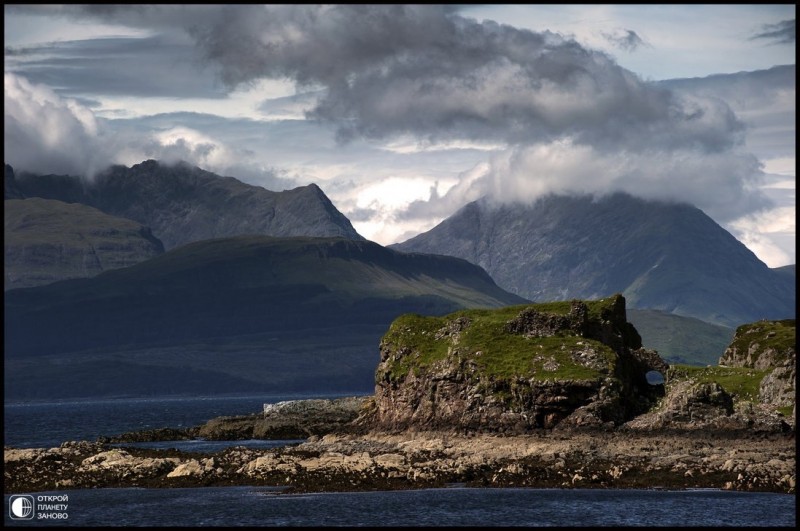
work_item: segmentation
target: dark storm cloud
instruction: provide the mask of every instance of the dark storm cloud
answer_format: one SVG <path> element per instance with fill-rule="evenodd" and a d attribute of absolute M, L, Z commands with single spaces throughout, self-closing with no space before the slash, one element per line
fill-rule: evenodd
<path fill-rule="evenodd" d="M 301 91 L 318 96 L 303 101 L 282 100 L 262 105 L 261 112 L 277 114 L 303 108 L 308 118 L 334 127 L 339 140 L 413 138 L 428 145 L 466 140 L 508 145 L 506 152 L 493 155 L 487 163 L 461 175 L 459 183 L 446 192 L 412 204 L 406 216 L 419 219 L 433 211 L 438 214 L 484 194 L 503 200 L 530 200 L 547 193 L 627 191 L 642 196 L 684 200 L 731 217 L 761 205 L 761 195 L 753 190 L 760 172 L 758 160 L 743 151 L 744 125 L 725 101 L 646 82 L 603 53 L 583 47 L 575 41 L 550 32 L 536 32 L 464 17 L 453 7 L 426 5 L 169 5 L 31 6 L 31 10 L 144 28 L 167 39 L 191 39 L 198 54 L 229 90 L 267 78 L 292 80 Z M 157 146 L 220 161 L 236 158 L 236 142 L 221 143 L 187 130 L 181 139 L 166 146 L 161 136 Z M 617 43 L 632 49 L 643 44 L 637 33 L 626 30 Z M 144 62 L 153 54 L 143 49 L 134 55 Z"/>
<path fill-rule="evenodd" d="M 224 98 L 227 93 L 225 87 L 215 79 L 215 75 L 201 59 L 193 43 L 183 35 L 158 35 L 153 37 L 135 38 L 103 38 L 53 43 L 16 49 L 6 47 L 6 70 L 21 72 L 32 82 L 57 87 L 60 93 L 65 95 L 88 94 L 101 94 L 121 96 L 142 96 Z"/>
<path fill-rule="evenodd" d="M 649 46 L 634 30 L 620 30 L 614 33 L 602 33 L 603 37 L 610 43 L 616 47 L 628 52 L 634 52 L 639 48 L 645 46 Z"/>
<path fill-rule="evenodd" d="M 568 135 L 580 142 L 613 147 L 655 144 L 662 146 L 695 146 L 712 152 L 726 149 L 738 142 L 741 125 L 727 108 L 677 100 L 671 92 L 648 85 L 604 55 L 547 32 L 536 33 L 486 21 L 480 23 L 434 6 L 384 6 L 343 5 L 326 7 L 302 6 L 224 10 L 213 24 L 189 29 L 209 59 L 222 66 L 222 78 L 233 85 L 262 77 L 288 77 L 304 85 L 319 85 L 328 90 L 308 116 L 337 124 L 339 138 L 383 138 L 398 134 L 411 134 L 434 139 L 460 138 L 504 140 L 511 143 L 548 142 Z"/>
<path fill-rule="evenodd" d="M 796 19 L 785 20 L 775 24 L 769 24 L 763 25 L 761 31 L 750 38 L 750 40 L 763 39 L 773 41 L 772 44 L 791 44 L 796 42 Z"/>
<path fill-rule="evenodd" d="M 579 142 L 610 148 L 652 146 L 693 147 L 715 153 L 739 142 L 741 125 L 725 107 L 683 101 L 666 90 L 645 83 L 605 55 L 549 32 L 537 33 L 487 21 L 479 22 L 459 15 L 452 7 L 425 5 L 293 5 L 171 6 L 167 5 L 105 6 L 61 6 L 51 10 L 78 16 L 90 15 L 104 21 L 158 29 L 181 27 L 194 39 L 204 58 L 217 68 L 222 80 L 231 88 L 266 77 L 291 79 L 302 86 L 325 89 L 325 94 L 307 116 L 336 125 L 339 138 L 382 138 L 408 133 L 431 140 L 459 138 L 500 140 L 512 143 L 549 142 L 567 136 Z"/>

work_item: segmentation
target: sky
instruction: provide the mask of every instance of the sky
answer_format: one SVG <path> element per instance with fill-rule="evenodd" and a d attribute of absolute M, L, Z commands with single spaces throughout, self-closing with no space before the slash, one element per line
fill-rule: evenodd
<path fill-rule="evenodd" d="M 103 5 L 4 5 L 4 160 L 18 171 L 83 175 L 89 179 L 111 164 L 134 165 L 150 158 L 170 163 L 181 159 L 207 170 L 277 191 L 316 182 L 362 236 L 385 245 L 402 241 L 431 228 L 475 199 L 531 202 L 548 193 L 602 194 L 623 191 L 642 198 L 690 202 L 732 233 L 771 268 L 795 263 L 796 207 L 795 5 L 756 5 L 177 5 Z"/>

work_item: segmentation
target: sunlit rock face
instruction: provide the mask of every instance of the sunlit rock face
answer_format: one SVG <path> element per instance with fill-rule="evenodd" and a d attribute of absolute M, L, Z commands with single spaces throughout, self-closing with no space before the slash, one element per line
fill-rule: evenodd
<path fill-rule="evenodd" d="M 655 352 L 642 349 L 640 336 L 625 318 L 625 301 L 621 294 L 596 301 L 576 301 L 512 307 L 488 311 L 464 311 L 438 318 L 409 315 L 397 319 L 381 341 L 381 361 L 376 372 L 375 408 L 360 419 L 362 423 L 390 430 L 413 429 L 453 429 L 467 431 L 523 432 L 531 429 L 561 426 L 614 426 L 647 409 L 663 387 L 648 385 L 645 374 L 650 370 L 666 371 L 667 365 Z"/>

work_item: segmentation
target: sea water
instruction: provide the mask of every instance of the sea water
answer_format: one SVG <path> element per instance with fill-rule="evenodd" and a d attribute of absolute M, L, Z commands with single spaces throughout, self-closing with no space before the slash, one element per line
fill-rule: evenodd
<path fill-rule="evenodd" d="M 384 492 L 304 494 L 285 494 L 279 488 L 251 487 L 138 489 L 94 489 L 23 493 L 34 504 L 27 520 L 12 518 L 11 504 L 16 496 L 5 495 L 5 525 L 27 526 L 496 526 L 796 526 L 796 496 L 768 493 L 747 493 L 716 490 L 651 490 L 486 488 L 476 489 L 454 486 L 450 488 Z M 4 444 L 19 447 L 53 447 L 67 440 L 94 440 L 98 437 L 145 429 L 194 426 L 217 416 L 250 414 L 261 411 L 263 403 L 302 398 L 335 398 L 330 396 L 261 395 L 257 396 L 58 401 L 5 404 Z M 234 442 L 176 441 L 151 444 L 213 451 L 231 444 L 265 448 L 298 441 L 238 441 Z"/>

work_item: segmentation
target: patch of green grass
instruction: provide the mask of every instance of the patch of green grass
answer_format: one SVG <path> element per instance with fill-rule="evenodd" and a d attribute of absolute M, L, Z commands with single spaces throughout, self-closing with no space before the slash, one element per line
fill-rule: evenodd
<path fill-rule="evenodd" d="M 464 332 L 460 347 L 473 359 L 484 374 L 504 378 L 514 377 L 531 378 L 538 380 L 573 379 L 593 379 L 600 376 L 600 372 L 586 367 L 575 362 L 571 355 L 573 351 L 579 350 L 588 343 L 606 356 L 608 371 L 612 370 L 615 353 L 608 347 L 596 341 L 573 336 L 562 336 L 527 338 L 520 335 L 506 333 L 503 329 L 504 324 L 496 323 L 476 322 Z"/>
<path fill-rule="evenodd" d="M 599 320 L 603 318 L 605 312 L 610 311 L 613 307 L 617 299 L 617 294 L 616 295 L 596 300 L 581 300 L 587 306 L 588 312 L 588 316 L 590 320 Z M 569 315 L 573 301 L 554 301 L 514 307 L 520 310 L 528 306 L 535 308 L 539 312 L 557 315 Z M 515 315 L 510 318 L 516 317 L 516 313 Z"/>
<path fill-rule="evenodd" d="M 568 331 L 552 337 L 526 337 L 505 331 L 507 324 L 529 306 L 539 312 L 560 315 L 569 315 L 571 301 L 511 306 L 498 309 L 477 309 L 463 310 L 441 317 L 426 317 L 415 314 L 403 315 L 394 321 L 382 339 L 396 352 L 406 348 L 406 353 L 386 368 L 392 380 L 403 379 L 412 370 L 424 372 L 437 362 L 446 359 L 451 346 L 461 358 L 473 361 L 482 375 L 501 378 L 520 377 L 541 380 L 570 379 L 595 379 L 613 371 L 616 354 L 611 348 L 597 341 L 573 335 Z M 604 369 L 599 370 L 586 367 L 572 360 L 572 353 L 589 345 L 605 359 Z M 617 300 L 612 297 L 596 301 L 586 301 L 590 319 L 599 320 L 604 312 L 611 309 Z M 470 324 L 462 329 L 455 345 L 449 335 L 442 336 L 440 331 L 459 318 L 467 319 Z"/>
<path fill-rule="evenodd" d="M 778 361 L 782 361 L 786 358 L 786 354 L 789 349 L 796 348 L 796 328 L 795 319 L 772 321 L 760 321 L 739 326 L 736 331 L 735 337 L 730 347 L 736 348 L 738 352 L 746 352 L 752 343 L 758 343 L 760 352 L 770 348 L 775 350 L 778 354 Z"/>
<path fill-rule="evenodd" d="M 390 344 L 395 351 L 404 348 L 409 349 L 411 352 L 393 363 L 389 371 L 391 378 L 395 380 L 405 377 L 412 367 L 426 367 L 446 357 L 448 345 L 447 341 L 435 339 L 436 332 L 446 323 L 447 317 L 427 317 L 416 314 L 405 314 L 395 319 L 382 339 L 383 342 Z"/>
<path fill-rule="evenodd" d="M 759 388 L 762 379 L 771 371 L 736 367 L 697 367 L 685 365 L 672 365 L 668 374 L 668 380 L 673 381 L 679 379 L 691 379 L 699 383 L 709 383 L 716 382 L 736 399 L 747 401 L 758 402 Z"/>

